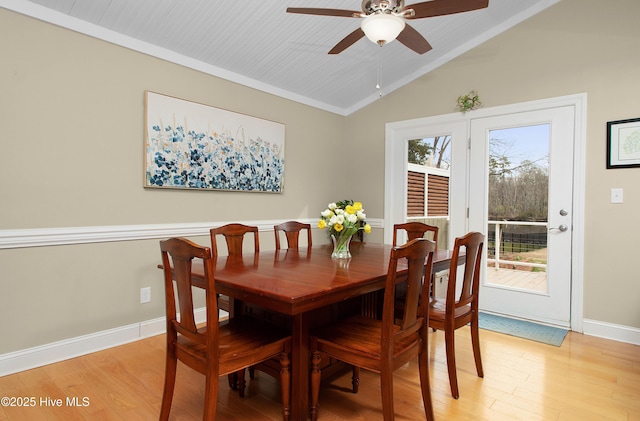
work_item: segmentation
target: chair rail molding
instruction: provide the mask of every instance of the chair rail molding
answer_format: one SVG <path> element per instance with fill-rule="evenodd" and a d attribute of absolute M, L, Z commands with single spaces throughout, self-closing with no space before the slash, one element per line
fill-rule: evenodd
<path fill-rule="evenodd" d="M 171 224 L 157 224 L 102 226 L 22 229 L 0 230 L 0 249 L 27 248 L 32 247 L 112 242 L 156 239 L 177 236 L 209 236 L 209 229 L 232 223 L 238 223 L 257 226 L 260 232 L 273 232 L 273 226 L 286 220 L 256 220 L 258 221 L 206 222 Z M 383 219 L 367 219 L 372 228 L 383 229 L 384 225 Z M 309 223 L 315 228 L 318 218 L 305 218 L 296 220 L 300 222 Z"/>

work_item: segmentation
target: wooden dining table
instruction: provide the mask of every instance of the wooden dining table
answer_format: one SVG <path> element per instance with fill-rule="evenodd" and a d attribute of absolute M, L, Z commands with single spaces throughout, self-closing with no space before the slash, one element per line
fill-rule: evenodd
<path fill-rule="evenodd" d="M 314 326 L 317 310 L 329 307 L 384 288 L 392 245 L 352 242 L 350 247 L 352 258 L 344 260 L 331 259 L 331 248 L 328 244 L 295 250 L 264 251 L 247 254 L 240 259 L 220 256 L 217 260 L 214 274 L 217 293 L 231 297 L 230 312 L 232 317 L 235 308 L 242 302 L 290 317 L 292 342 L 292 369 L 291 420 L 306 420 L 308 416 L 309 392 L 309 330 Z M 439 250 L 434 253 L 434 272 L 449 268 L 452 252 L 447 250 Z M 202 268 L 194 265 L 192 275 L 195 283 L 202 278 Z M 398 272 L 407 271 L 405 261 L 399 261 Z"/>

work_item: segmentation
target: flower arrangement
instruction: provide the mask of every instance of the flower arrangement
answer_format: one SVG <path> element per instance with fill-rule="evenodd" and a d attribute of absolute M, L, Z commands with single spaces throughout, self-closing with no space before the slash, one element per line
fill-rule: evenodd
<path fill-rule="evenodd" d="M 371 233 L 371 226 L 366 221 L 366 216 L 361 202 L 355 202 L 350 199 L 328 204 L 328 208 L 321 212 L 321 218 L 318 223 L 318 227 L 321 229 L 327 228 L 334 244 L 334 250 L 332 257 L 342 258 L 351 256 L 348 248 L 351 237 L 362 229 L 366 233 Z"/>
<path fill-rule="evenodd" d="M 459 96 L 457 99 L 457 108 L 460 112 L 465 113 L 470 110 L 474 110 L 481 107 L 483 105 L 479 98 L 477 91 L 473 90 L 466 95 Z"/>

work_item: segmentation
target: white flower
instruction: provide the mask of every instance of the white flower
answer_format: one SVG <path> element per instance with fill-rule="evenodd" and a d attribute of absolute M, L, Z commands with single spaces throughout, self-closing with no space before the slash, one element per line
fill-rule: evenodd
<path fill-rule="evenodd" d="M 333 202 L 328 205 L 328 209 L 332 210 L 336 209 L 337 206 L 335 202 Z"/>
<path fill-rule="evenodd" d="M 359 211 L 357 211 L 356 215 L 358 220 L 362 220 L 361 221 L 366 219 L 366 214 L 361 210 Z"/>
<path fill-rule="evenodd" d="M 329 218 L 331 216 L 332 212 L 330 209 L 327 209 L 322 212 L 321 211 L 321 216 L 323 216 L 325 218 Z"/>
<path fill-rule="evenodd" d="M 347 221 L 353 224 L 355 224 L 358 220 L 358 219 L 357 215 L 353 214 L 346 214 L 346 217 Z"/>
<path fill-rule="evenodd" d="M 344 214 L 339 214 L 336 216 L 336 220 L 338 224 L 344 225 L 345 218 Z"/>

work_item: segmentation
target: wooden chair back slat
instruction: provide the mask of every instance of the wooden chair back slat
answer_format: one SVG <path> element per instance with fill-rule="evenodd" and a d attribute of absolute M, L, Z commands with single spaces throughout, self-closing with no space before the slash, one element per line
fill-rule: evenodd
<path fill-rule="evenodd" d="M 299 239 L 301 230 L 306 230 L 307 234 L 307 247 L 311 248 L 312 244 L 311 225 L 306 223 L 302 223 L 297 221 L 288 221 L 274 226 L 275 242 L 276 251 L 281 248 L 280 232 L 284 232 L 287 242 L 287 248 L 298 250 L 299 248 Z"/>
<path fill-rule="evenodd" d="M 236 223 L 232 223 L 216 228 L 210 229 L 210 234 L 214 257 L 218 257 L 219 251 L 217 244 L 216 237 L 220 235 L 224 236 L 226 243 L 228 254 L 231 257 L 241 257 L 243 253 L 243 242 L 246 234 L 251 233 L 253 234 L 254 242 L 254 253 L 258 253 L 260 249 L 258 227 L 256 226 L 249 226 Z"/>
<path fill-rule="evenodd" d="M 431 240 L 437 244 L 438 238 L 438 227 L 422 223 L 423 222 L 406 222 L 408 223 L 396 224 L 394 225 L 393 236 L 393 246 L 397 246 L 398 236 L 398 232 L 402 230 L 406 231 L 407 237 L 407 242 L 414 239 L 419 238 L 424 238 L 427 232 L 433 233 L 431 235 Z"/>

